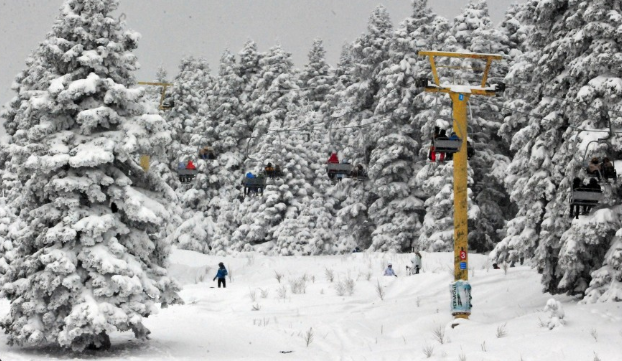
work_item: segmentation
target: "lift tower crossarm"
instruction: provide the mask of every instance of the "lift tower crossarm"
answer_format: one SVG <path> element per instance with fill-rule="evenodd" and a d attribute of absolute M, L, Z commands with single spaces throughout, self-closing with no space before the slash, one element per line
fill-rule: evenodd
<path fill-rule="evenodd" d="M 160 86 L 163 88 L 161 94 L 160 102 L 159 107 L 160 110 L 164 110 L 171 109 L 163 106 L 167 87 L 169 87 L 175 85 L 171 83 L 151 82 L 137 82 L 137 84 L 142 85 L 156 86 Z"/>
<path fill-rule="evenodd" d="M 500 84 L 492 86 L 486 86 L 491 65 L 494 60 L 501 60 L 503 56 L 495 54 L 483 54 L 428 51 L 420 51 L 417 55 L 429 57 L 433 78 L 433 84 L 426 79 L 418 79 L 419 87 L 424 87 L 425 92 L 436 93 L 448 93 L 453 103 L 453 130 L 462 140 L 459 151 L 453 155 L 454 197 L 454 282 L 451 287 L 452 293 L 452 313 L 455 318 L 467 318 L 470 314 L 470 303 L 471 287 L 468 283 L 468 233 L 467 162 L 467 146 L 468 134 L 467 109 L 469 98 L 476 95 L 485 96 L 494 96 L 504 91 L 506 85 Z M 441 84 L 436 65 L 435 57 L 443 57 L 484 60 L 486 64 L 480 85 Z"/>

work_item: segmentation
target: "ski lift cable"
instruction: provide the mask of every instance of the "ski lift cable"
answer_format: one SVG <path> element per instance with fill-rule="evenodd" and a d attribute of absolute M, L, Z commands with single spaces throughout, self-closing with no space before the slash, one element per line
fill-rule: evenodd
<path fill-rule="evenodd" d="M 268 129 L 268 132 L 274 132 L 278 133 L 283 132 L 301 132 L 313 130 L 321 130 L 324 128 L 317 128 L 320 127 L 325 127 L 325 123 L 317 123 L 298 127 L 279 129 Z M 388 123 L 392 120 L 384 120 L 384 121 L 366 124 L 349 126 L 335 127 L 331 129 L 345 129 L 364 128 L 380 124 Z"/>
<path fill-rule="evenodd" d="M 478 98 L 479 101 L 493 105 L 494 105 L 500 108 L 505 109 L 510 111 L 538 119 L 543 120 L 545 119 L 545 117 L 532 115 L 533 114 L 521 111 L 520 111 L 500 105 Z M 609 130 L 595 129 L 582 129 L 577 126 L 575 126 L 569 125 L 568 127 L 580 132 L 594 132 L 613 133 Z M 622 134 L 622 131 L 612 131 L 616 134 Z"/>
<path fill-rule="evenodd" d="M 516 110 L 501 106 L 497 105 L 498 104 L 490 103 L 498 106 L 501 108 L 510 110 L 519 113 L 531 116 L 530 114 L 522 112 Z M 549 98 L 557 100 L 564 102 L 570 100 L 557 97 L 549 96 L 545 96 L 545 98 Z M 619 111 L 608 109 L 607 112 L 618 115 L 618 116 L 622 116 L 622 111 Z M 489 103 L 491 102 L 489 102 L 480 98 L 477 99 L 480 100 L 484 102 Z M 539 118 L 542 119 L 544 118 Z"/>

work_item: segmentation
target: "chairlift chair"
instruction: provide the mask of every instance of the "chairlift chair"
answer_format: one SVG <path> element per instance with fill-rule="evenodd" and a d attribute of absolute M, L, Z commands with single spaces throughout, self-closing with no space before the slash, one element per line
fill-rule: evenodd
<path fill-rule="evenodd" d="M 185 183 L 190 183 L 195 177 L 199 173 L 191 159 L 187 162 L 180 162 L 178 165 L 177 172 L 180 182 Z"/>
<path fill-rule="evenodd" d="M 350 173 L 350 178 L 352 178 L 360 181 L 363 180 L 368 179 L 368 177 L 367 172 L 366 172 L 361 164 L 357 165 L 358 166 L 353 167 Z"/>
<path fill-rule="evenodd" d="M 593 206 L 601 201 L 603 197 L 603 193 L 602 190 L 598 190 L 590 188 L 581 187 L 573 190 L 571 197 L 571 204 L 579 206 Z"/>
<path fill-rule="evenodd" d="M 333 179 L 340 180 L 345 177 L 349 177 L 352 171 L 352 164 L 348 163 L 328 163 L 326 167 L 327 173 L 329 178 Z"/>
<path fill-rule="evenodd" d="M 245 195 L 250 195 L 251 193 L 262 194 L 266 186 L 266 177 L 260 176 L 251 178 L 245 176 L 242 182 L 244 186 L 245 190 Z"/>
<path fill-rule="evenodd" d="M 275 164 L 273 167 L 271 162 L 267 164 L 269 165 L 264 168 L 264 172 L 265 176 L 272 179 L 277 178 L 282 178 L 284 174 L 279 164 Z"/>
<path fill-rule="evenodd" d="M 183 183 L 188 183 L 192 181 L 196 176 L 198 174 L 198 170 L 194 169 L 187 169 L 183 168 L 185 169 L 178 169 L 177 171 L 179 178 L 179 180 Z"/>
<path fill-rule="evenodd" d="M 214 151 L 208 146 L 204 147 L 199 151 L 199 158 L 201 159 L 208 160 L 212 160 L 216 159 L 216 157 Z"/>

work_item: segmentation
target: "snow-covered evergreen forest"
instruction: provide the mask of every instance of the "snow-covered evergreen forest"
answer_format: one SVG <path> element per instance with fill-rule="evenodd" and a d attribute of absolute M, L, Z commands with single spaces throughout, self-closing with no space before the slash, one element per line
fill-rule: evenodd
<path fill-rule="evenodd" d="M 590 212 L 575 219 L 569 213 L 573 178 L 589 180 L 585 162 L 593 157 L 622 159 L 622 143 L 615 130 L 622 127 L 622 12 L 620 0 L 529 0 L 508 9 L 505 19 L 496 26 L 490 19 L 486 0 L 471 0 L 454 20 L 434 14 L 426 0 L 413 0 L 411 13 L 395 27 L 388 12 L 381 5 L 370 15 L 367 28 L 355 41 L 344 44 L 338 65 L 327 64 L 321 38 L 309 45 L 308 64 L 296 69 L 287 48 L 248 40 L 241 48 L 224 50 L 219 65 L 191 56 L 183 59 L 176 74 L 159 73 L 147 80 L 174 84 L 164 94 L 170 109 L 160 109 L 161 88 L 137 86 L 135 49 L 140 37 L 115 13 L 119 0 L 66 0 L 51 31 L 29 57 L 13 85 L 15 96 L 0 113 L 11 141 L 0 148 L 0 166 L 3 202 L 0 220 L 0 294 L 11 301 L 11 313 L 0 324 L 14 345 L 57 344 L 77 349 L 109 343 L 108 334 L 114 330 L 133 330 L 138 338 L 146 338 L 149 332 L 142 322 L 156 306 L 178 303 L 179 286 L 164 269 L 171 245 L 216 256 L 252 251 L 272 256 L 345 254 L 355 250 L 387 252 L 444 252 L 453 249 L 453 162 L 430 162 L 428 152 L 435 127 L 448 130 L 453 126 L 449 96 L 426 93 L 416 85 L 417 78 L 433 78 L 428 58 L 416 55 L 421 50 L 502 54 L 505 59 L 493 65 L 489 82 L 508 85 L 503 97 L 470 99 L 469 132 L 474 154 L 469 161 L 469 251 L 490 255 L 491 263 L 533 266 L 541 275 L 542 290 L 554 294 L 567 293 L 588 302 L 622 301 L 622 194 L 619 180 L 601 180 L 604 199 Z M 483 64 L 472 60 L 439 60 L 442 82 L 469 84 L 481 78 Z M 331 153 L 365 170 L 366 177 L 330 178 L 325 167 Z M 246 173 L 261 175 L 269 164 L 280 167 L 283 175 L 267 178 L 264 190 L 245 192 Z M 190 161 L 197 167 L 192 180 L 178 174 Z"/>

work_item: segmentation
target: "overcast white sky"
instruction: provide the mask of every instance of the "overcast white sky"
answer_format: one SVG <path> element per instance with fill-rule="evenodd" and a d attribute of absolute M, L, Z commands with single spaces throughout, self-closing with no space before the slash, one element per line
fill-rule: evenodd
<path fill-rule="evenodd" d="M 142 68 L 136 76 L 141 80 L 153 80 L 157 67 L 163 64 L 171 76 L 175 73 L 180 59 L 185 55 L 203 56 L 209 61 L 213 72 L 217 72 L 220 55 L 227 48 L 237 54 L 249 37 L 255 40 L 262 52 L 277 43 L 292 54 L 297 67 L 305 65 L 309 48 L 315 38 L 324 39 L 328 61 L 334 65 L 337 61 L 342 43 L 351 41 L 365 31 L 369 15 L 378 4 L 382 3 L 388 10 L 395 25 L 411 14 L 411 0 L 174 0 L 121 0 L 119 13 L 126 13 L 128 27 L 143 34 L 137 53 Z M 14 95 L 10 90 L 10 85 L 14 77 L 24 66 L 25 57 L 44 39 L 58 13 L 62 0 L 0 0 L 0 104 L 4 104 Z M 429 0 L 430 6 L 441 15 L 452 18 L 466 5 L 467 0 Z M 504 12 L 511 3 L 525 0 L 488 0 L 494 22 L 502 21 Z"/>

